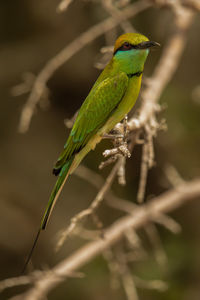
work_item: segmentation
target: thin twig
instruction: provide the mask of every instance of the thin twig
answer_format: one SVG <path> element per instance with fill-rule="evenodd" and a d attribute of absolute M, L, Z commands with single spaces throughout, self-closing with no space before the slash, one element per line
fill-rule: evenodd
<path fill-rule="evenodd" d="M 137 286 L 138 287 L 144 289 L 148 289 L 155 290 L 163 292 L 167 290 L 168 288 L 168 284 L 166 282 L 159 280 L 142 280 L 142 279 L 135 276 L 132 277 L 134 277 L 134 281 Z"/>
<path fill-rule="evenodd" d="M 143 145 L 142 152 L 141 166 L 140 175 L 140 179 L 137 196 L 137 201 L 138 203 L 142 203 L 144 198 L 145 191 L 147 179 L 148 169 L 148 160 L 149 150 L 147 142 L 146 141 Z"/>
<path fill-rule="evenodd" d="M 175 167 L 169 163 L 168 162 L 165 166 L 165 167 L 164 171 L 167 178 L 169 182 L 172 186 L 177 186 L 179 184 L 184 183 L 184 181 L 180 175 Z"/>
<path fill-rule="evenodd" d="M 127 263 L 125 254 L 123 250 L 124 249 L 118 249 L 116 257 L 119 266 L 118 268 L 121 279 L 122 285 L 123 285 L 127 300 L 139 300 L 139 298 L 134 280 L 134 278 L 132 275 Z"/>
<path fill-rule="evenodd" d="M 166 268 L 167 260 L 167 256 L 162 244 L 158 231 L 156 227 L 153 223 L 148 223 L 148 224 L 145 228 L 145 230 L 148 236 L 153 248 L 155 257 L 156 260 L 159 265 L 164 268 L 165 266 Z"/>
<path fill-rule="evenodd" d="M 113 0 L 102 0 L 102 2 L 103 6 L 108 13 L 115 19 L 118 20 L 120 18 L 121 12 L 122 11 L 118 10 Z M 122 28 L 124 32 L 135 32 L 135 30 L 132 25 L 128 20 L 125 20 L 119 23 Z"/>
<path fill-rule="evenodd" d="M 156 223 L 157 223 L 163 226 L 170 231 L 175 234 L 177 234 L 181 232 L 181 227 L 179 223 L 178 223 L 172 218 L 168 216 L 163 214 L 160 214 L 156 216 Z"/>
<path fill-rule="evenodd" d="M 6 279 L 0 282 L 0 292 L 1 292 L 6 289 L 9 288 L 13 288 L 11 287 L 17 286 L 24 285 L 32 283 L 33 280 L 32 280 L 31 276 L 21 276 L 19 277 L 15 277 Z"/>
<path fill-rule="evenodd" d="M 118 265 L 115 258 L 114 257 L 112 249 L 108 248 L 109 249 L 105 249 L 104 253 L 103 251 L 103 256 L 107 263 L 110 273 L 110 282 L 111 288 L 115 290 L 118 289 L 119 289 L 120 285 L 119 276 L 118 277 L 119 270 Z"/>
<path fill-rule="evenodd" d="M 64 10 L 68 10 L 67 9 L 72 2 L 74 0 L 62 0 L 59 4 L 57 10 L 59 12 L 63 12 Z"/>

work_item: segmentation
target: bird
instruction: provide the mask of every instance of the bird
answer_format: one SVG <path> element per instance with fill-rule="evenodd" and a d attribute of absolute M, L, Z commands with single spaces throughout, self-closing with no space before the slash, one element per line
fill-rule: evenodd
<path fill-rule="evenodd" d="M 86 155 L 92 150 L 94 150 L 96 145 L 102 140 L 104 136 L 110 132 L 118 122 L 122 121 L 135 104 L 139 94 L 144 67 L 145 62 L 149 53 L 150 48 L 160 46 L 158 42 L 150 41 L 145 35 L 138 33 L 125 33 L 118 37 L 115 43 L 114 48 L 113 55 L 111 59 L 99 76 L 84 101 L 78 113 L 70 133 L 62 151 L 53 169 L 53 175 L 59 176 L 52 191 L 44 214 L 35 240 L 23 269 L 24 272 L 31 257 L 41 231 L 45 229 L 53 209 L 67 179 L 71 175 L 81 162 Z"/>

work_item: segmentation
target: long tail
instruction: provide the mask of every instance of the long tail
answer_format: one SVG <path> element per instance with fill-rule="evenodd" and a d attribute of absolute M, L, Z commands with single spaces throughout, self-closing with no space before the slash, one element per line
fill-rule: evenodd
<path fill-rule="evenodd" d="M 40 229 L 43 230 L 45 229 L 50 216 L 56 202 L 59 196 L 66 181 L 69 175 L 69 173 L 70 167 L 74 159 L 74 155 L 62 168 L 62 169 L 59 175 L 56 183 L 54 187 L 50 196 L 48 204 L 41 222 Z"/>
<path fill-rule="evenodd" d="M 24 273 L 29 262 L 31 258 L 35 247 L 39 238 L 41 231 L 45 229 L 50 216 L 56 202 L 68 177 L 70 172 L 69 173 L 71 165 L 74 159 L 74 157 L 72 157 L 63 167 L 60 173 L 56 183 L 53 189 L 51 194 L 41 223 L 35 239 L 32 247 L 30 251 L 26 261 L 24 265 L 21 273 L 23 274 Z"/>
<path fill-rule="evenodd" d="M 62 168 L 59 174 L 59 176 L 50 196 L 48 204 L 43 217 L 38 231 L 32 247 L 30 251 L 27 259 L 24 266 L 22 273 L 25 271 L 28 264 L 30 260 L 34 249 L 36 245 L 40 235 L 41 231 L 45 229 L 50 216 L 56 202 L 68 177 L 78 166 L 82 160 L 90 150 L 95 148 L 96 144 L 101 140 L 101 136 L 99 135 L 94 135 L 93 137 L 85 146 L 80 152 L 70 158 Z"/>

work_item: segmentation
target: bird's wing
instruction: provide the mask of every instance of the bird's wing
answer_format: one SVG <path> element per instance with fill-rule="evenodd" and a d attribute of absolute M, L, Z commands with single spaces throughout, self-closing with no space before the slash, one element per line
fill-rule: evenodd
<path fill-rule="evenodd" d="M 54 174 L 58 174 L 62 168 L 65 163 L 75 154 L 79 152 L 86 144 L 89 140 L 106 122 L 112 113 L 116 108 L 125 94 L 128 84 L 128 76 L 122 72 L 112 77 L 103 80 L 98 86 L 91 90 L 91 91 L 81 107 L 75 122 L 68 139 L 64 147 L 64 150 L 61 154 L 54 168 Z"/>

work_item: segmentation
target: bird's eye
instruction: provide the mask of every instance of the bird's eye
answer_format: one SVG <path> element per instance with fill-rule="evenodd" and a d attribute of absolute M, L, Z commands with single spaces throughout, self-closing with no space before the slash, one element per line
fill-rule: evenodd
<path fill-rule="evenodd" d="M 133 47 L 132 46 L 130 43 L 126 42 L 122 45 L 122 50 L 127 51 L 125 50 L 129 50 Z"/>

